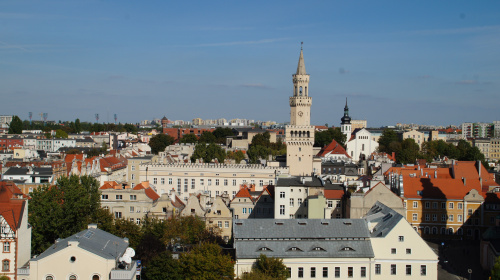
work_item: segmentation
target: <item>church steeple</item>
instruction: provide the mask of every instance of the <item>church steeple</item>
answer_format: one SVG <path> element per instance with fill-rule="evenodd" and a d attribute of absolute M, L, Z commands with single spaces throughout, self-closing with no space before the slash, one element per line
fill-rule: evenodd
<path fill-rule="evenodd" d="M 306 71 L 303 55 L 303 50 L 302 46 L 303 42 L 301 42 L 301 50 L 299 59 L 297 69 L 296 75 L 305 75 L 307 74 Z"/>
<path fill-rule="evenodd" d="M 344 109 L 344 115 L 341 119 L 341 132 L 345 134 L 347 139 L 346 139 L 348 142 L 351 136 L 352 129 L 351 124 L 351 118 L 349 115 L 349 109 L 347 103 L 347 96 L 346 99 L 346 103 Z"/>

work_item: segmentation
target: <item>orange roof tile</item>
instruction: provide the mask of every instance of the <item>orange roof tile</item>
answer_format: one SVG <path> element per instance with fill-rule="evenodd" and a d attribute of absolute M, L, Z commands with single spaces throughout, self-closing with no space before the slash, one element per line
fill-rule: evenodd
<path fill-rule="evenodd" d="M 344 195 L 344 190 L 324 190 L 324 195 L 326 199 L 341 199 Z"/>
<path fill-rule="evenodd" d="M 22 218 L 24 209 L 25 201 L 28 197 L 22 193 L 20 189 L 12 182 L 2 181 L 0 184 L 0 214 L 5 220 L 13 231 L 16 232 L 20 225 L 20 222 Z"/>
<path fill-rule="evenodd" d="M 344 155 L 350 158 L 346 151 L 336 140 L 332 140 L 332 142 L 326 146 L 321 149 L 317 156 L 322 157 L 327 156 L 325 155 L 331 154 Z"/>

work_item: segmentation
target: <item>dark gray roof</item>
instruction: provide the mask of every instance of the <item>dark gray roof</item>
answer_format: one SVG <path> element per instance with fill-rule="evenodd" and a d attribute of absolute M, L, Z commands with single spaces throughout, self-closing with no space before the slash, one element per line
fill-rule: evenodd
<path fill-rule="evenodd" d="M 28 174 L 28 168 L 26 167 L 10 167 L 4 174 L 5 176 L 10 175 L 21 175 L 40 176 L 50 176 L 54 173 L 53 172 L 51 167 L 35 167 L 33 171 L 34 171 L 34 174 Z"/>
<path fill-rule="evenodd" d="M 313 238 L 317 239 L 322 238 L 370 238 L 369 232 L 365 221 L 361 219 L 247 219 L 243 220 L 235 220 L 233 228 L 234 239 L 251 238 Z"/>
<path fill-rule="evenodd" d="M 372 258 L 374 255 L 370 240 L 319 240 L 291 241 L 269 240 L 245 241 L 235 242 L 236 254 L 237 258 L 250 259 L 254 259 L 258 258 L 260 254 L 264 254 L 269 257 L 286 258 Z"/>
<path fill-rule="evenodd" d="M 376 225 L 371 233 L 371 237 L 384 237 L 403 219 L 402 215 L 378 201 L 377 201 L 369 211 L 364 218 L 367 222 L 372 223 L 376 223 Z"/>
<path fill-rule="evenodd" d="M 57 242 L 41 254 L 32 260 L 36 261 L 67 248 L 70 241 L 77 241 L 79 247 L 89 252 L 106 259 L 118 259 L 124 252 L 129 245 L 125 240 L 102 230 L 95 228 L 89 228 L 67 238 Z"/>
<path fill-rule="evenodd" d="M 237 258 L 256 258 L 262 253 L 270 257 L 289 258 L 348 258 L 375 257 L 369 239 L 369 232 L 365 221 L 361 219 L 292 219 L 288 220 L 270 219 L 248 219 L 246 220 L 235 220 L 233 227 L 235 247 Z"/>
<path fill-rule="evenodd" d="M 326 187 L 335 186 L 332 184 L 328 181 L 323 181 L 317 177 L 306 177 L 306 178 L 303 184 L 302 179 L 302 177 L 281 177 L 283 178 L 278 178 L 277 185 L 278 187 L 289 186 L 295 186 L 316 187 Z"/>

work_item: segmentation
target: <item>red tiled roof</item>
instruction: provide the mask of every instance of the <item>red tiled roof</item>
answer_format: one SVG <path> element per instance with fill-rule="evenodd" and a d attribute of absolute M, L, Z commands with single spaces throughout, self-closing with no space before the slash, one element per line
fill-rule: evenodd
<path fill-rule="evenodd" d="M 25 199 L 28 198 L 25 194 L 24 196 L 21 191 L 13 182 L 4 181 L 0 183 L 0 214 L 5 220 L 13 231 L 16 232 L 20 225 L 21 220 L 23 215 Z"/>
<path fill-rule="evenodd" d="M 350 158 L 346 151 L 336 140 L 332 140 L 332 142 L 326 146 L 321 149 L 317 156 L 322 157 L 327 156 L 325 155 L 331 154 L 344 155 Z"/>
<path fill-rule="evenodd" d="M 161 197 L 151 188 L 146 188 L 145 191 L 146 196 L 147 196 L 154 201 L 155 201 Z"/>
<path fill-rule="evenodd" d="M 324 190 L 324 195 L 326 199 L 341 199 L 343 197 L 344 193 L 344 191 L 342 190 Z"/>

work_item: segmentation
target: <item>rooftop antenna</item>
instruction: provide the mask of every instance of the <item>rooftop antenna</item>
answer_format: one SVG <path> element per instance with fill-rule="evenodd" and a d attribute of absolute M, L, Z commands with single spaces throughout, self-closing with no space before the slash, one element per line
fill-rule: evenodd
<path fill-rule="evenodd" d="M 96 122 L 98 123 L 99 121 L 99 115 L 97 112 L 95 115 Z"/>
<path fill-rule="evenodd" d="M 114 114 L 114 119 L 116 125 L 117 122 L 117 114 Z"/>
<path fill-rule="evenodd" d="M 301 42 L 301 50 L 303 50 L 303 42 Z"/>
<path fill-rule="evenodd" d="M 48 113 L 43 113 L 43 116 L 44 126 L 46 122 L 48 117 Z"/>
<path fill-rule="evenodd" d="M 32 119 L 33 113 L 31 112 L 29 112 L 30 126 L 32 123 Z"/>

